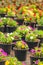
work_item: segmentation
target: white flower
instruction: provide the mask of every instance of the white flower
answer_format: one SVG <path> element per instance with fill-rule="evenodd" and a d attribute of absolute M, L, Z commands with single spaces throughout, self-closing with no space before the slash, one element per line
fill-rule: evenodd
<path fill-rule="evenodd" d="M 15 40 L 13 39 L 15 38 L 11 37 L 12 40 Z"/>
<path fill-rule="evenodd" d="M 9 33 L 7 33 L 7 36 L 9 36 Z"/>
<path fill-rule="evenodd" d="M 33 39 L 33 36 L 31 36 L 30 39 Z"/>

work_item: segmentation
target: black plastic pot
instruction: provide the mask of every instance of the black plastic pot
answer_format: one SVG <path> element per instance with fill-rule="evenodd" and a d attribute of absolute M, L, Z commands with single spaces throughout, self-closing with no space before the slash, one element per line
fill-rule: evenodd
<path fill-rule="evenodd" d="M 0 61 L 0 65 L 5 65 L 5 61 Z"/>
<path fill-rule="evenodd" d="M 5 27 L 4 29 L 4 27 L 0 27 L 0 31 L 3 32 L 4 32 Z"/>
<path fill-rule="evenodd" d="M 19 23 L 17 24 L 22 25 L 24 21 L 24 19 L 14 19 Z"/>
<path fill-rule="evenodd" d="M 43 26 L 40 26 L 38 25 L 36 26 L 38 30 L 43 30 Z"/>
<path fill-rule="evenodd" d="M 5 17 L 6 14 L 0 14 L 0 17 Z"/>
<path fill-rule="evenodd" d="M 27 26 L 29 25 L 34 28 L 36 27 L 36 23 L 34 22 L 30 22 L 28 23 L 23 23 Z"/>
<path fill-rule="evenodd" d="M 6 54 L 10 54 L 12 48 L 12 44 L 0 44 L 0 48 L 1 48 L 6 52 L 8 53 Z"/>
<path fill-rule="evenodd" d="M 39 44 L 38 42 L 37 42 L 27 42 L 27 43 L 29 47 L 29 51 L 35 47 L 40 45 Z"/>
<path fill-rule="evenodd" d="M 6 32 L 10 33 L 16 30 L 16 27 L 12 27 L 8 26 L 6 28 Z"/>
<path fill-rule="evenodd" d="M 40 57 L 30 57 L 30 61 L 31 65 L 35 64 L 34 63 L 34 61 L 38 60 L 38 59 L 42 61 L 43 61 L 43 57 L 38 58 Z"/>
<path fill-rule="evenodd" d="M 25 49 L 20 49 L 22 50 L 18 49 L 15 49 L 14 47 L 15 57 L 17 57 L 19 61 L 25 61 L 26 59 L 27 50 Z"/>

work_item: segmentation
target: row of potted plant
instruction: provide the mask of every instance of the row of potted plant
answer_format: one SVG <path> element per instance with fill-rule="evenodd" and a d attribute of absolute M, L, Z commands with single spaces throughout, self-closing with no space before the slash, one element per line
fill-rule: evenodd
<path fill-rule="evenodd" d="M 23 23 L 22 21 L 24 20 L 24 23 L 26 23 L 26 25 L 29 24 L 33 26 L 33 27 L 36 25 L 37 21 L 42 20 L 43 16 L 43 11 L 37 8 L 37 6 L 33 4 L 34 5 L 20 5 L 17 10 L 15 10 L 16 8 L 13 4 L 11 8 L 11 5 L 4 7 L 4 8 L 0 8 L 0 13 L 1 12 L 3 13 L 4 10 L 7 11 L 8 16 L 14 16 L 14 13 L 17 19 L 15 20 L 19 20 L 18 19 Z M 32 25 L 33 23 L 34 25 L 34 26 Z M 2 9 L 2 11 L 1 10 Z"/>
<path fill-rule="evenodd" d="M 6 52 L 2 49 L 0 47 L 0 65 L 13 65 L 11 64 L 16 65 L 14 64 L 18 65 L 16 64 L 21 65 L 25 65 L 25 64 L 21 62 L 15 57 L 8 56 Z"/>

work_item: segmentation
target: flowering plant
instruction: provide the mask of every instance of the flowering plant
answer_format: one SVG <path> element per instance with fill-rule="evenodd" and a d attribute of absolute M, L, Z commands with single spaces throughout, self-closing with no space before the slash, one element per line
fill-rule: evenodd
<path fill-rule="evenodd" d="M 19 61 L 18 60 L 17 58 L 13 57 L 9 57 L 7 61 L 6 60 L 5 65 L 16 65 L 14 64 L 19 65 L 23 65 L 23 63 Z"/>
<path fill-rule="evenodd" d="M 13 33 L 8 33 L 7 36 L 9 36 L 13 38 L 13 40 L 21 40 L 21 36 L 22 37 L 18 32 L 14 31 Z"/>
<path fill-rule="evenodd" d="M 33 65 L 43 65 L 43 61 L 37 60 L 36 60 Z"/>
<path fill-rule="evenodd" d="M 15 44 L 15 48 L 22 49 L 28 49 L 28 45 L 23 41 L 17 41 Z"/>
<path fill-rule="evenodd" d="M 0 61 L 2 61 L 6 60 L 7 54 L 4 50 L 0 48 Z"/>
<path fill-rule="evenodd" d="M 3 21 L 5 25 L 12 26 L 16 26 L 14 27 L 18 26 L 18 23 L 11 18 L 4 18 L 6 17 L 2 18 L 2 22 Z"/>
<path fill-rule="evenodd" d="M 40 57 L 38 58 L 43 57 L 43 47 L 38 48 L 38 47 L 33 48 L 35 49 L 30 50 L 30 51 L 32 55 L 32 56 L 36 57 Z"/>
<path fill-rule="evenodd" d="M 33 31 L 32 33 L 27 33 L 25 39 L 27 41 L 33 42 L 37 41 L 37 37 L 35 33 L 34 35 Z"/>
<path fill-rule="evenodd" d="M 32 30 L 32 28 L 28 26 L 22 25 L 18 27 L 16 31 L 21 35 L 23 36 L 28 32 Z"/>
<path fill-rule="evenodd" d="M 12 37 L 8 36 L 5 36 L 1 31 L 0 34 L 0 43 L 5 44 L 11 44 L 13 40 Z"/>

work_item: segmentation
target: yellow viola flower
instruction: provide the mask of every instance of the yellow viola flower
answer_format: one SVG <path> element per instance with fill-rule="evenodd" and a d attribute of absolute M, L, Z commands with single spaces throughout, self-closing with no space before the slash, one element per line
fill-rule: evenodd
<path fill-rule="evenodd" d="M 9 65 L 9 61 L 7 60 L 5 63 L 5 65 Z"/>
<path fill-rule="evenodd" d="M 22 48 L 25 48 L 25 45 L 22 45 Z"/>

